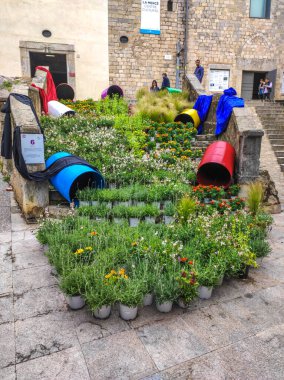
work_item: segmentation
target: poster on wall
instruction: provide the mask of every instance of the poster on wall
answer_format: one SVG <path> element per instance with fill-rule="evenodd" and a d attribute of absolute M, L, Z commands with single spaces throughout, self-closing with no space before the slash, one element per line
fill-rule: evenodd
<path fill-rule="evenodd" d="M 141 0 L 141 24 L 140 33 L 145 34 L 154 34 L 159 35 L 160 33 L 160 0 Z"/>
<path fill-rule="evenodd" d="M 212 69 L 210 69 L 209 84 L 209 90 L 212 91 L 216 91 L 221 92 L 229 88 L 229 82 L 230 70 Z"/>

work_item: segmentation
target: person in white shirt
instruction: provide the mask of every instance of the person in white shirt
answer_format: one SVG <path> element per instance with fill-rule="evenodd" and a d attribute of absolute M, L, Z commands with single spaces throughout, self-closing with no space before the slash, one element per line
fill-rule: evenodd
<path fill-rule="evenodd" d="M 264 86 L 263 84 L 264 89 L 264 93 L 263 96 L 264 100 L 270 100 L 270 98 L 272 90 L 272 82 L 268 79 L 270 78 L 266 78 L 265 81 Z"/>

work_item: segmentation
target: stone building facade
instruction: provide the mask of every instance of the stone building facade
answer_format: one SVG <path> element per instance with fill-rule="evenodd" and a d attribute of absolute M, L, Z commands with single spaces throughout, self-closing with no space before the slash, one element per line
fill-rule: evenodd
<path fill-rule="evenodd" d="M 183 46 L 185 33 L 185 1 L 172 1 L 172 11 L 168 11 L 168 1 L 164 0 L 160 0 L 160 35 L 150 34 L 140 34 L 141 0 L 109 0 L 109 75 L 110 83 L 114 83 L 120 85 L 124 90 L 128 98 L 135 99 L 135 92 L 142 87 L 150 87 L 152 80 L 157 80 L 159 86 L 161 85 L 163 72 L 167 72 L 172 87 L 176 87 L 177 46 L 178 42 Z M 120 41 L 121 37 L 127 37 L 129 42 L 125 43 Z M 182 59 L 183 54 L 181 54 L 180 61 L 181 68 L 183 64 Z"/>
<path fill-rule="evenodd" d="M 8 77 L 33 76 L 33 67 L 38 64 L 50 67 L 53 75 L 58 77 L 59 82 L 66 82 L 74 88 L 76 99 L 93 98 L 97 99 L 109 83 L 108 54 L 108 0 L 80 0 L 68 2 L 64 0 L 49 1 L 37 0 L 28 0 L 22 1 L 10 0 L 1 2 L 0 21 L 0 75 Z"/>
<path fill-rule="evenodd" d="M 161 75 L 165 70 L 169 75 L 172 87 L 176 86 L 176 45 L 179 40 L 184 50 L 181 54 L 181 76 L 186 72 L 193 73 L 195 66 L 195 60 L 199 58 L 205 70 L 203 85 L 206 91 L 221 92 L 227 87 L 235 87 L 238 93 L 248 99 L 257 97 L 257 87 L 261 77 L 269 76 L 273 83 L 275 99 L 284 100 L 284 0 L 180 0 L 171 1 L 173 7 L 173 11 L 167 11 L 168 1 L 161 0 L 161 34 L 157 36 L 139 33 L 141 6 L 141 0 L 125 1 L 109 0 L 109 68 L 110 82 L 120 84 L 129 98 L 134 98 L 135 91 L 142 86 L 150 86 L 152 79 L 158 79 L 158 84 L 161 84 Z M 253 1 L 257 1 L 267 7 L 268 13 L 260 17 L 253 17 L 252 8 L 255 4 Z M 128 37 L 128 43 L 120 43 L 120 36 Z M 183 54 L 186 49 L 187 55 L 187 63 L 183 65 Z M 188 7 L 188 21 L 186 25 L 186 7 Z M 185 35 L 187 31 L 187 43 L 185 43 Z"/>

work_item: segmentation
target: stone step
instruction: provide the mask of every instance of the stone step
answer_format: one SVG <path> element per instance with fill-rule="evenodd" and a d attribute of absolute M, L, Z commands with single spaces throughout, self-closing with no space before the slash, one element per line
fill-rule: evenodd
<path fill-rule="evenodd" d="M 283 145 L 284 147 L 284 137 L 282 138 L 275 138 L 277 139 L 270 138 L 270 141 L 271 145 L 275 146 L 279 145 Z"/>
<path fill-rule="evenodd" d="M 274 152 L 278 160 L 278 157 L 283 157 L 284 155 L 284 151 L 280 151 L 274 150 Z"/>
<path fill-rule="evenodd" d="M 192 146 L 199 147 L 206 147 L 211 144 L 209 143 L 211 142 L 205 141 L 194 141 L 196 142 L 192 142 Z"/>
<path fill-rule="evenodd" d="M 284 152 L 284 145 L 274 144 L 272 144 L 272 146 L 275 151 Z"/>
<path fill-rule="evenodd" d="M 214 141 L 216 139 L 215 136 L 216 135 L 210 134 L 205 134 L 203 135 L 197 135 L 196 138 L 197 141 Z"/>
<path fill-rule="evenodd" d="M 280 165 L 283 164 L 284 166 L 284 155 L 283 153 L 283 157 L 277 157 L 277 160 Z"/>
<path fill-rule="evenodd" d="M 268 137 L 269 137 L 270 141 L 273 140 L 275 140 L 280 139 L 278 140 L 284 139 L 284 130 L 283 133 L 281 133 L 277 134 L 272 132 L 273 133 L 267 133 Z"/>
<path fill-rule="evenodd" d="M 277 126 L 273 127 L 275 126 L 269 125 L 271 126 L 264 126 L 264 130 L 265 129 L 267 133 L 273 133 L 276 132 L 274 133 L 278 135 L 279 134 L 280 134 L 284 132 L 284 128 Z"/>

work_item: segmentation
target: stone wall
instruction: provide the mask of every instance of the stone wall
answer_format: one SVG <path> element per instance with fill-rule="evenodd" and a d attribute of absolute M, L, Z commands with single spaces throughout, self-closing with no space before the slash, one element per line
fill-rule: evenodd
<path fill-rule="evenodd" d="M 167 72 L 172 87 L 176 86 L 175 80 L 176 74 L 176 45 L 179 39 L 183 47 L 184 40 L 184 21 L 185 13 L 183 0 L 173 1 L 173 11 L 167 11 L 167 0 L 161 0 L 161 35 L 145 34 L 140 34 L 141 0 L 126 0 L 122 1 L 114 0 L 109 0 L 109 74 L 110 84 L 119 84 L 123 89 L 127 98 L 134 99 L 136 90 L 144 86 L 150 88 L 152 80 L 156 79 L 159 86 L 161 85 L 163 72 Z M 128 43 L 120 43 L 120 36 L 127 36 L 129 40 Z M 165 55 L 171 56 L 171 59 L 165 59 Z"/>
<path fill-rule="evenodd" d="M 271 1 L 271 14 L 270 19 L 249 18 L 250 0 L 190 0 L 190 15 L 188 28 L 189 52 L 188 72 L 193 72 L 195 67 L 195 59 L 199 58 L 205 69 L 203 85 L 209 91 L 209 69 L 230 69 L 230 75 L 229 86 L 236 88 L 237 92 L 241 94 L 242 70 L 268 72 L 277 68 L 276 96 L 279 100 L 284 98 L 280 91 L 284 69 L 283 51 L 284 45 L 284 0 Z"/>
<path fill-rule="evenodd" d="M 205 73 L 203 83 L 204 89 L 209 91 L 209 75 L 210 69 L 225 69 L 230 71 L 229 85 L 235 88 L 240 96 L 241 91 L 243 71 L 251 71 L 268 72 L 277 69 L 277 76 L 275 86 L 277 100 L 284 99 L 281 89 L 284 66 L 284 0 L 271 1 L 271 15 L 269 19 L 250 18 L 250 0 L 188 0 L 188 28 L 187 61 L 181 72 L 193 73 L 195 68 L 195 61 L 198 57 L 205 69 Z M 173 88 L 175 84 L 176 56 L 176 44 L 179 39 L 183 47 L 185 28 L 185 0 L 173 1 L 174 7 L 173 12 L 167 12 L 167 0 L 161 0 L 161 36 L 139 34 L 141 7 L 141 0 L 129 1 L 109 0 L 109 70 L 111 84 L 117 83 L 123 87 L 128 98 L 133 98 L 136 90 L 143 86 L 149 87 L 153 78 L 158 80 L 160 85 L 162 72 L 168 72 Z M 124 35 L 129 38 L 128 44 L 121 44 L 119 38 Z M 170 54 L 173 58 L 168 61 L 164 58 L 166 54 Z"/>

